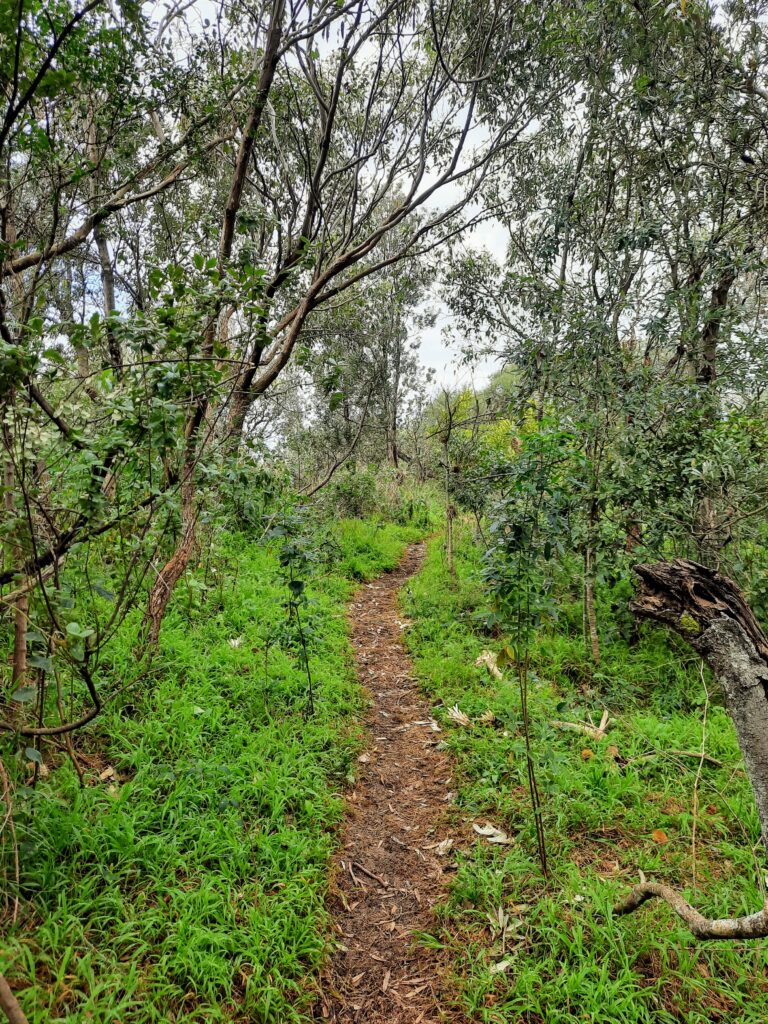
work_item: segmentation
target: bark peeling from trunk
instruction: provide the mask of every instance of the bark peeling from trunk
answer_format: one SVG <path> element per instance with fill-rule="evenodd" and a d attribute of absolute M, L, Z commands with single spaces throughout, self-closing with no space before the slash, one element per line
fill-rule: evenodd
<path fill-rule="evenodd" d="M 737 584 L 713 569 L 688 560 L 678 559 L 671 562 L 639 565 L 634 569 L 640 580 L 640 587 L 631 608 L 638 615 L 666 625 L 683 637 L 710 667 L 722 686 L 726 709 L 733 722 L 761 824 L 763 845 L 768 851 L 768 640 Z M 762 911 L 748 917 L 708 921 L 668 886 L 643 881 L 614 912 L 621 914 L 632 912 L 647 900 L 658 896 L 668 902 L 697 937 L 742 939 L 768 936 L 768 901 Z"/>

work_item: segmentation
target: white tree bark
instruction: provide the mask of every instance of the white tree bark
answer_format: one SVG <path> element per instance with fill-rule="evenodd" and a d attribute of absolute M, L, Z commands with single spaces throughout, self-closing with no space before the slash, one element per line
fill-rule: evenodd
<path fill-rule="evenodd" d="M 768 852 L 768 640 L 736 584 L 713 569 L 679 558 L 673 562 L 636 566 L 642 584 L 632 607 L 637 614 L 665 624 L 683 636 L 707 663 L 722 686 L 725 706 L 734 725 L 761 824 L 763 845 Z M 614 911 L 619 914 L 632 912 L 648 900 L 657 897 L 665 900 L 688 925 L 695 936 L 708 939 L 742 939 L 768 936 L 768 901 L 761 911 L 746 917 L 707 920 L 668 886 L 643 880 Z"/>

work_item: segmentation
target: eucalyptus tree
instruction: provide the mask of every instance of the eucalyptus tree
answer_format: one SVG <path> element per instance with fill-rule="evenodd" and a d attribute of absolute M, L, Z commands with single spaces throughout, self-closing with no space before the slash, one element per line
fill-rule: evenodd
<path fill-rule="evenodd" d="M 485 116 L 480 85 L 503 45 L 502 12 L 491 6 L 470 28 L 454 15 L 453 8 L 429 8 L 431 32 L 418 28 L 419 7 L 399 0 L 381 5 L 361 4 L 335 20 L 336 40 L 315 30 L 294 41 L 270 84 L 270 98 L 262 106 L 268 117 L 248 199 L 237 222 L 244 236 L 237 252 L 253 282 L 253 305 L 226 311 L 229 325 L 235 319 L 240 335 L 236 344 L 226 346 L 239 367 L 232 388 L 222 401 L 228 437 L 241 439 L 251 404 L 273 384 L 290 360 L 311 312 L 371 275 L 434 250 L 480 216 L 471 204 L 501 155 L 514 146 L 546 107 L 548 95 L 530 88 L 532 77 L 542 76 L 541 59 L 520 66 L 508 85 L 515 99 L 502 119 Z M 215 402 L 200 396 L 184 428 L 186 456 L 180 474 L 186 493 L 182 501 L 184 525 L 181 541 L 161 572 L 149 600 L 150 636 L 156 638 L 169 594 L 190 558 L 197 515 L 193 494 L 196 459 L 215 432 L 208 424 Z M 249 175 L 237 164 L 232 186 L 240 213 Z M 222 234 L 231 257 L 235 233 L 228 203 Z M 225 304 L 220 302 L 208 323 L 212 341 Z M 515 13 L 527 26 L 532 10 L 523 6 Z M 391 249 L 380 247 L 389 236 L 398 240 Z M 287 117 L 271 116 L 284 103 Z M 274 11 L 272 25 L 279 25 L 280 12 Z"/>
<path fill-rule="evenodd" d="M 219 73 L 209 48 L 167 37 L 182 7 L 166 11 L 159 25 L 133 6 L 108 8 L 93 2 L 85 6 L 32 4 L 4 8 L 3 111 L 0 129 L 1 207 L 0 372 L 4 455 L 5 559 L 0 584 L 13 588 L 2 601 L 16 616 L 13 678 L 16 701 L 38 703 L 35 724 L 9 716 L 2 728 L 31 737 L 66 735 L 98 714 L 102 701 L 95 678 L 102 650 L 141 591 L 168 526 L 173 530 L 175 494 L 189 486 L 175 464 L 199 389 L 218 386 L 222 373 L 206 350 L 227 248 L 226 225 L 237 210 L 227 207 L 218 258 L 155 266 L 150 254 L 159 253 L 158 237 L 167 234 L 176 260 L 205 239 L 199 232 L 194 203 L 214 165 L 233 144 L 232 103 L 253 122 L 270 86 L 281 38 L 286 46 L 343 13 L 335 4 L 310 12 L 302 4 L 288 12 L 280 40 L 261 26 L 256 48 L 242 51 L 243 27 L 234 36 L 243 58 Z M 90 707 L 66 720 L 58 700 L 59 724 L 47 725 L 46 678 L 60 698 L 63 672 L 81 678 Z M 63 562 L 74 547 L 80 553 L 67 578 Z M 109 534 L 112 551 L 98 544 Z"/>
<path fill-rule="evenodd" d="M 616 46 L 614 25 L 607 29 L 606 57 L 590 79 L 603 125 L 607 118 L 611 131 L 601 159 L 607 190 L 591 186 L 601 229 L 589 228 L 595 254 L 588 258 L 592 279 L 612 253 L 618 302 L 613 316 L 614 345 L 622 344 L 635 367 L 641 358 L 654 384 L 666 384 L 671 410 L 686 402 L 697 407 L 677 419 L 693 455 L 703 463 L 728 407 L 751 399 L 750 379 L 764 360 L 760 282 L 768 254 L 763 193 L 765 175 L 758 156 L 765 143 L 763 104 L 755 92 L 766 73 L 764 41 L 758 8 L 738 4 L 717 14 L 704 4 L 686 7 L 685 17 L 660 18 L 642 10 L 631 14 L 624 46 Z M 687 526 L 703 560 L 716 564 L 728 533 L 718 519 L 727 509 L 715 505 L 716 491 L 704 476 L 699 481 L 695 517 Z M 601 276 L 610 283 L 610 270 Z"/>
<path fill-rule="evenodd" d="M 494 288 L 492 261 L 469 253 L 455 269 L 451 302 L 470 330 L 501 345 L 520 375 L 520 422 L 529 421 L 532 401 L 540 421 L 509 477 L 522 499 L 501 502 L 489 579 L 514 601 L 519 572 L 502 573 L 533 548 L 530 532 L 541 531 L 542 564 L 558 546 L 580 543 L 584 558 L 585 635 L 595 654 L 597 627 L 590 606 L 597 560 L 626 569 L 642 550 L 667 559 L 674 554 L 692 553 L 704 566 L 677 559 L 638 568 L 642 582 L 635 611 L 676 628 L 713 667 L 735 725 L 761 817 L 765 810 L 766 772 L 758 679 L 765 675 L 764 636 L 738 588 L 715 570 L 730 562 L 741 575 L 751 546 L 738 544 L 744 527 L 763 543 L 762 515 L 768 490 L 765 468 L 763 385 L 766 352 L 763 294 L 768 247 L 765 212 L 766 77 L 768 69 L 763 5 L 746 3 L 711 6 L 696 2 L 664 7 L 652 3 L 579 5 L 564 19 L 561 40 L 571 55 L 572 86 L 561 103 L 562 138 L 550 137 L 551 152 L 532 151 L 525 180 L 515 166 L 494 195 L 508 227 L 509 243 L 501 288 Z M 766 910 L 746 918 L 707 921 L 669 887 L 643 882 L 617 910 L 629 912 L 654 895 L 666 899 L 701 938 L 766 935 Z M 529 492 L 545 516 L 531 517 L 523 500 Z"/>
<path fill-rule="evenodd" d="M 432 320 L 431 313 L 420 306 L 423 297 L 426 268 L 411 262 L 383 270 L 368 286 L 350 289 L 342 303 L 331 303 L 308 320 L 298 355 L 296 380 L 304 415 L 297 418 L 288 412 L 286 439 L 291 459 L 299 470 L 298 485 L 312 493 L 329 482 L 337 470 L 350 459 L 378 465 L 388 464 L 398 473 L 401 463 L 410 463 L 409 440 L 401 440 L 401 429 L 408 420 L 414 402 L 423 396 L 430 375 L 419 362 L 420 333 Z"/>
<path fill-rule="evenodd" d="M 200 520 L 210 514 L 210 493 L 251 441 L 249 422 L 265 412 L 254 404 L 269 391 L 298 352 L 310 317 L 382 271 L 411 287 L 396 268 L 437 249 L 483 215 L 474 201 L 505 155 L 527 142 L 557 89 L 557 64 L 544 50 L 536 5 L 484 5 L 471 20 L 455 6 L 390 0 L 308 3 L 273 0 L 252 5 L 176 4 L 166 7 L 27 1 L 3 12 L 0 147 L 0 383 L 4 456 L 3 607 L 16 616 L 16 689 L 1 728 L 30 739 L 69 733 L 99 713 L 108 642 L 130 608 L 149 590 L 143 640 L 154 647 L 171 593 L 193 556 Z M 489 75 L 507 59 L 505 110 L 487 103 Z M 81 694 L 68 715 L 56 697 L 68 678 L 81 680 Z M 395 328 L 400 353 L 405 351 L 401 325 Z M 391 348 L 385 373 L 394 380 Z"/>
<path fill-rule="evenodd" d="M 714 564 L 724 559 L 736 525 L 748 522 L 762 503 L 768 481 L 761 479 L 759 429 L 750 426 L 752 466 L 745 470 L 744 422 L 753 422 L 765 357 L 762 281 L 767 257 L 764 201 L 765 89 L 765 33 L 758 5 L 736 4 L 714 11 L 706 4 L 691 3 L 682 8 L 611 3 L 602 6 L 576 5 L 566 11 L 555 45 L 567 51 L 570 85 L 544 130 L 492 186 L 489 196 L 508 231 L 507 259 L 501 269 L 489 255 L 465 251 L 447 278 L 447 297 L 468 339 L 500 350 L 519 373 L 519 420 L 523 422 L 533 401 L 539 419 L 579 440 L 581 452 L 573 466 L 584 479 L 572 511 L 573 542 L 582 552 L 586 638 L 596 657 L 599 651 L 592 593 L 601 556 L 619 564 L 640 541 L 656 553 L 672 547 Z"/>

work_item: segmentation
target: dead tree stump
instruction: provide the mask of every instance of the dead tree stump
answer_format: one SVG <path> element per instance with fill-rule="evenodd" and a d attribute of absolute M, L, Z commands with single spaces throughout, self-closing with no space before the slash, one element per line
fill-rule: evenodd
<path fill-rule="evenodd" d="M 637 615 L 665 624 L 684 638 L 710 667 L 723 688 L 725 706 L 733 722 L 760 820 L 763 844 L 768 852 L 768 640 L 737 585 L 731 580 L 712 569 L 688 560 L 678 559 L 673 561 L 639 565 L 634 569 L 640 579 L 640 587 L 631 608 Z M 704 918 L 672 890 L 665 886 L 642 882 L 616 910 L 617 914 L 631 912 L 647 900 L 656 897 L 664 898 L 699 938 L 754 938 L 768 935 L 768 902 L 760 912 L 747 918 L 711 921 Z"/>

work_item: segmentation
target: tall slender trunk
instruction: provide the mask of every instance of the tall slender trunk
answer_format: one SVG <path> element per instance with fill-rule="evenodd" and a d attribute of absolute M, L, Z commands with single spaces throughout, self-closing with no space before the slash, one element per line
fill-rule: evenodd
<path fill-rule="evenodd" d="M 391 399 L 391 407 L 388 411 L 387 436 L 387 457 L 393 468 L 398 469 L 399 465 L 398 440 L 399 398 L 402 355 L 402 340 L 398 335 L 395 339 L 395 345 Z M 393 336 L 396 328 L 391 325 Z M 395 307 L 393 302 L 393 312 Z"/>
<path fill-rule="evenodd" d="M 157 645 L 162 622 L 174 588 L 185 571 L 194 550 L 198 513 L 195 482 L 197 464 L 211 438 L 212 430 L 208 423 L 210 404 L 207 394 L 203 393 L 196 398 L 186 424 L 184 464 L 181 476 L 181 506 L 182 528 L 181 539 L 174 552 L 158 574 L 150 592 L 145 620 L 149 645 Z M 256 92 L 248 119 L 242 133 L 221 226 L 218 251 L 218 267 L 223 274 L 229 262 L 234 242 L 237 218 L 241 206 L 248 168 L 253 152 L 256 138 L 272 85 L 279 58 L 285 10 L 285 0 L 273 0 L 271 19 Z M 204 335 L 202 349 L 208 356 L 213 353 L 221 304 L 211 314 Z"/>
<path fill-rule="evenodd" d="M 14 607 L 14 636 L 12 654 L 12 681 L 16 686 L 24 684 L 27 672 L 27 647 L 26 643 L 30 595 L 26 592 L 17 598 Z M 15 476 L 13 463 L 9 453 L 4 463 L 3 482 L 6 512 L 12 517 L 14 510 L 14 498 Z M 17 540 L 11 539 L 8 545 L 8 554 L 12 565 L 20 565 L 23 561 L 23 554 Z M 10 438 L 6 430 L 6 444 L 10 445 Z"/>
<path fill-rule="evenodd" d="M 99 261 L 102 290 L 102 303 L 105 319 L 105 325 L 109 362 L 116 375 L 120 376 L 122 372 L 122 353 L 114 329 L 115 297 L 115 277 L 109 245 L 102 225 L 98 224 L 94 231 L 94 240 L 96 244 Z M 88 125 L 88 140 L 89 158 L 97 171 L 92 177 L 91 194 L 92 202 L 97 205 L 102 191 L 104 175 L 100 168 L 101 158 L 96 128 L 96 111 L 91 107 Z"/>
<path fill-rule="evenodd" d="M 698 538 L 698 560 L 703 564 L 715 569 L 719 567 L 722 536 L 719 527 L 715 502 L 711 495 L 705 493 L 699 503 L 697 528 Z"/>
<path fill-rule="evenodd" d="M 591 460 L 590 484 L 591 494 L 587 518 L 587 536 L 583 553 L 583 615 L 585 647 L 590 651 L 595 665 L 599 664 L 601 659 L 595 602 L 595 565 L 596 561 L 595 548 L 600 508 L 598 493 L 602 447 L 596 436 L 587 442 L 587 454 Z"/>
<path fill-rule="evenodd" d="M 455 575 L 454 552 L 454 521 L 456 513 L 454 505 L 449 501 L 446 511 L 446 550 L 448 571 L 451 575 Z"/>
<path fill-rule="evenodd" d="M 732 267 L 727 267 L 713 287 L 699 340 L 698 351 L 696 355 L 696 379 L 703 392 L 702 407 L 705 427 L 713 426 L 720 417 L 720 400 L 717 390 L 718 368 L 718 346 L 720 341 L 723 322 L 727 315 L 730 293 L 736 278 L 736 270 Z M 724 540 L 720 527 L 715 497 L 703 484 L 697 515 L 696 534 L 699 561 L 713 568 L 718 567 Z"/>
<path fill-rule="evenodd" d="M 114 315 L 116 310 L 115 299 L 115 279 L 112 259 L 108 242 L 100 226 L 94 230 L 94 237 L 97 247 L 101 271 L 102 292 L 108 350 L 110 363 L 117 376 L 122 375 L 122 352 L 115 331 Z"/>
<path fill-rule="evenodd" d="M 449 425 L 443 439 L 445 470 L 446 518 L 446 553 L 448 570 L 451 575 L 455 575 L 454 556 L 454 522 L 456 510 L 452 500 L 451 489 L 451 470 L 449 444 L 452 428 L 453 413 L 449 406 Z"/>
<path fill-rule="evenodd" d="M 584 631 L 585 646 L 591 651 L 592 659 L 596 665 L 600 663 L 601 658 L 594 595 L 595 588 L 594 581 L 594 553 L 588 544 L 584 551 L 583 607 Z"/>

